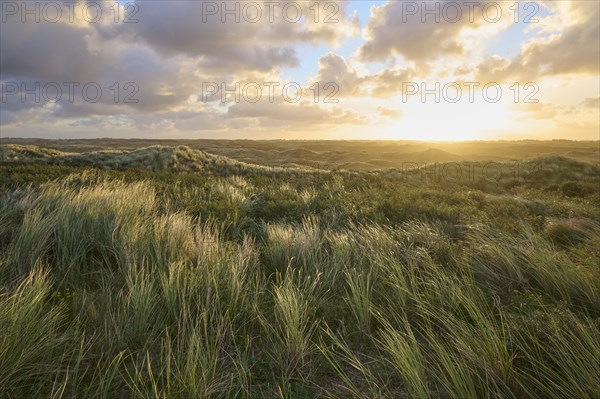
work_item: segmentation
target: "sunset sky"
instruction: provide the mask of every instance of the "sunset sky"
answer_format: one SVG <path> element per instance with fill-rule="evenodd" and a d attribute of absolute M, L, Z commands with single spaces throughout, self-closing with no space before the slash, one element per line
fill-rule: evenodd
<path fill-rule="evenodd" d="M 197 1 L 79 2 L 77 6 L 58 1 L 37 10 L 34 2 L 2 1 L 2 19 L 0 27 L 0 76 L 2 88 L 0 119 L 2 137 L 86 138 L 99 137 L 177 138 L 487 140 L 494 139 L 599 139 L 600 51 L 599 1 L 539 1 L 535 2 L 437 1 L 433 2 L 387 1 L 284 1 L 203 2 Z M 224 85 L 234 91 L 238 84 L 239 102 L 232 93 L 224 96 L 216 89 Z"/>

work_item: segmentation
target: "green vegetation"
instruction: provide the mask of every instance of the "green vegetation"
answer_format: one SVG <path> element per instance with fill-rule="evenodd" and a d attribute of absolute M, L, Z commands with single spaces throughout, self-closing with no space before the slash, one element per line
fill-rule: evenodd
<path fill-rule="evenodd" d="M 147 148 L 81 153 L 72 148 L 50 149 L 9 144 L 1 147 L 3 161 L 0 171 L 0 397 L 99 398 L 316 398 L 600 398 L 600 168 L 597 164 L 555 155 L 529 159 L 520 163 L 498 162 L 493 169 L 503 171 L 491 179 L 482 163 L 458 178 L 440 171 L 469 166 L 464 159 L 454 163 L 362 172 L 261 166 L 261 158 L 238 161 L 183 146 Z"/>
<path fill-rule="evenodd" d="M 482 141 L 450 142 L 382 141 L 316 141 L 272 140 L 265 141 L 255 140 L 171 140 L 115 139 L 110 138 L 57 140 L 4 138 L 1 143 L 9 145 L 34 146 L 72 153 L 89 153 L 99 151 L 130 151 L 158 145 L 173 147 L 184 146 L 248 163 L 258 163 L 262 165 L 294 167 L 299 165 L 319 169 L 372 170 L 394 168 L 401 169 L 409 163 L 455 162 L 468 161 L 508 161 L 560 156 L 600 164 L 600 147 L 598 141 L 570 141 L 566 140 L 534 141 L 529 140 L 488 142 Z"/>

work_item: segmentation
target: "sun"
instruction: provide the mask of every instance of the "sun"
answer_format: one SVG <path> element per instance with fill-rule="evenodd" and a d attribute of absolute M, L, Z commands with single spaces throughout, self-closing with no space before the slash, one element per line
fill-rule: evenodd
<path fill-rule="evenodd" d="M 385 128 L 385 135 L 390 139 L 402 139 L 426 141 L 457 141 L 493 139 L 495 132 L 514 129 L 519 125 L 511 109 L 511 101 L 502 99 L 494 104 L 481 100 L 471 102 L 467 99 L 458 103 L 438 102 L 422 102 L 418 100 L 410 101 L 395 107 L 401 110 L 401 116 L 388 122 Z"/>

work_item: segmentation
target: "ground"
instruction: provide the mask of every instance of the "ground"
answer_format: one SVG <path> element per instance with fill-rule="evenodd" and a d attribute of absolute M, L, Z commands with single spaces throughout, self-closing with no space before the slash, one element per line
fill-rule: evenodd
<path fill-rule="evenodd" d="M 479 142 L 465 143 L 355 142 L 86 140 L 58 141 L 2 139 L 0 189 L 0 397 L 106 398 L 127 397 L 433 398 L 600 398 L 600 185 L 598 142 Z"/>

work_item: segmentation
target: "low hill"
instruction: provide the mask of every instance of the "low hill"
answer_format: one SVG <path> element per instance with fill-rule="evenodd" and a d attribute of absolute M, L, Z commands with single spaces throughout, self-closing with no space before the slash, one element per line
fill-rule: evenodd
<path fill-rule="evenodd" d="M 29 162 L 46 163 L 52 165 L 93 167 L 97 168 L 121 170 L 132 169 L 143 169 L 157 171 L 163 170 L 193 172 L 204 172 L 218 174 L 260 172 L 279 172 L 291 170 L 305 171 L 305 169 L 295 168 L 269 167 L 237 161 L 226 157 L 192 149 L 186 146 L 165 146 L 159 145 L 127 151 L 118 150 L 114 151 L 108 150 L 79 153 L 67 153 L 52 149 L 48 149 L 30 145 L 26 146 L 9 144 L 0 146 L 0 158 L 5 161 L 14 162 Z"/>
<path fill-rule="evenodd" d="M 4 161 L 23 161 L 37 159 L 41 159 L 50 157 L 63 156 L 69 154 L 61 151 L 49 148 L 40 147 L 33 145 L 26 145 L 10 144 L 6 145 L 0 146 L 0 159 Z"/>
<path fill-rule="evenodd" d="M 490 192 L 496 192 L 516 186 L 520 186 L 558 192 L 570 197 L 587 197 L 600 194 L 600 167 L 597 163 L 581 161 L 562 156 L 546 156 L 515 161 L 473 160 L 441 150 L 431 148 L 421 152 L 406 154 L 400 168 L 397 163 L 381 160 L 372 160 L 365 162 L 358 160 L 341 163 L 330 169 L 338 172 L 365 173 L 388 176 L 394 180 L 415 184 L 458 184 Z M 32 163 L 74 167 L 91 167 L 100 169 L 123 170 L 134 169 L 173 172 L 195 172 L 211 175 L 245 175 L 250 173 L 273 174 L 315 173 L 328 170 L 327 165 L 311 168 L 302 163 L 282 162 L 275 166 L 260 165 L 244 162 L 184 146 L 168 146 L 158 145 L 132 150 L 106 150 L 81 153 L 68 153 L 32 145 L 9 145 L 0 146 L 0 157 L 5 161 L 16 163 Z"/>
<path fill-rule="evenodd" d="M 287 140 L 180 140 L 114 139 L 82 139 L 60 140 L 1 138 L 1 144 L 32 145 L 72 153 L 89 153 L 93 151 L 119 150 L 130 151 L 158 145 L 173 147 L 182 146 L 246 163 L 270 166 L 297 165 L 319 169 L 343 169 L 372 170 L 386 168 L 401 168 L 407 162 L 427 163 L 436 162 L 477 161 L 508 161 L 516 159 L 534 159 L 547 156 L 563 156 L 594 163 L 600 164 L 600 144 L 597 140 L 584 142 L 563 140 L 547 141 L 481 141 L 459 142 L 382 141 L 332 140 L 295 141 Z"/>

